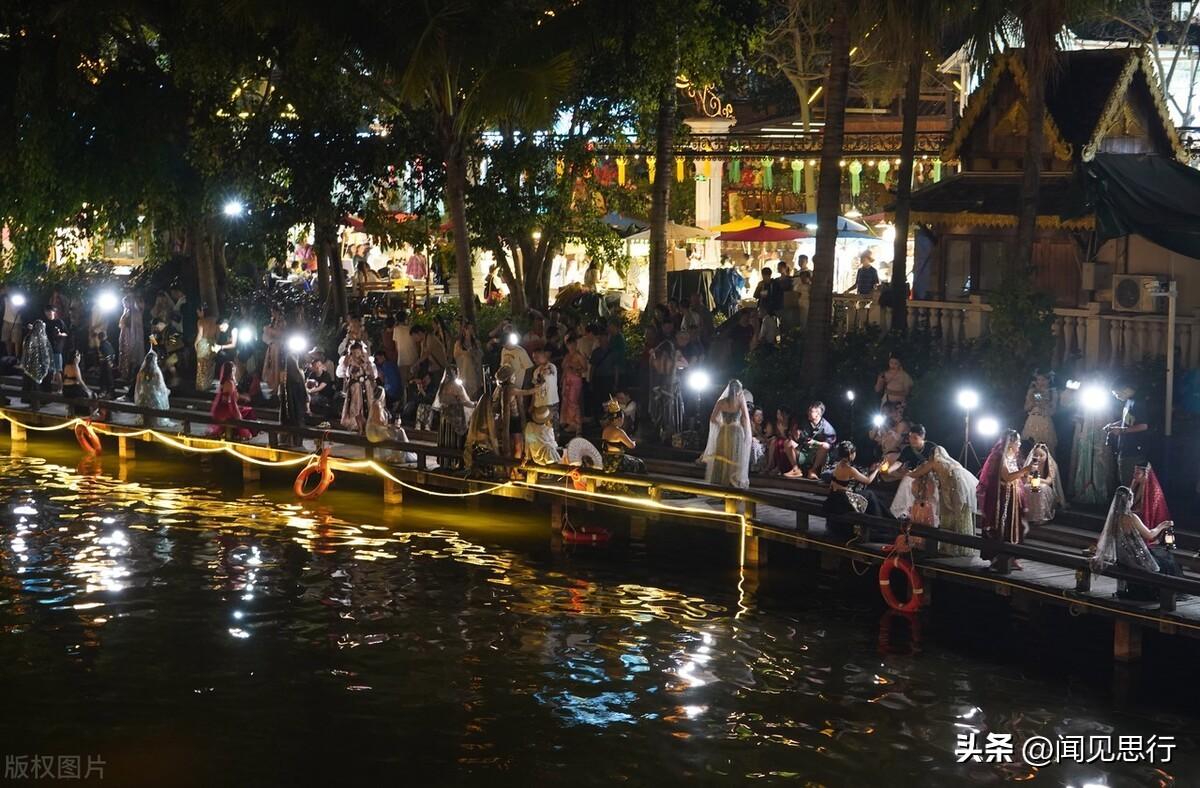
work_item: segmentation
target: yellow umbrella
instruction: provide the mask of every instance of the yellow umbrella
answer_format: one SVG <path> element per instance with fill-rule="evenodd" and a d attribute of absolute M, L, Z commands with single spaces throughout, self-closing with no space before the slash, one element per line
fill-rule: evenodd
<path fill-rule="evenodd" d="M 711 232 L 717 233 L 732 232 L 737 232 L 759 227 L 764 221 L 760 219 L 750 216 L 746 216 L 739 219 L 716 226 L 708 228 Z M 784 223 L 769 221 L 765 221 L 765 227 L 776 229 L 790 229 L 792 226 Z"/>

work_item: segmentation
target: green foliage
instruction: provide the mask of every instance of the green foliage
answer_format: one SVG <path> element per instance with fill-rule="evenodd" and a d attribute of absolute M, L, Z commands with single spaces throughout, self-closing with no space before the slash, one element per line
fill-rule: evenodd
<path fill-rule="evenodd" d="M 1054 345 L 1053 328 L 1054 316 L 1052 299 L 1048 294 L 1035 290 L 1027 277 L 1010 277 L 1006 284 L 988 299 L 992 309 L 989 318 L 989 330 L 985 349 L 990 360 L 982 371 L 989 385 L 1004 401 L 1022 399 L 1028 384 L 1030 373 L 1035 369 L 1049 367 Z"/>

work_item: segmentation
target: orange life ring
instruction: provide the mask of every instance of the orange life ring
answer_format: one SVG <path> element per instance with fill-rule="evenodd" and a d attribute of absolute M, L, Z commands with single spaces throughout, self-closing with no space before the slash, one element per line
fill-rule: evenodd
<path fill-rule="evenodd" d="M 302 500 L 311 500 L 319 497 L 327 490 L 334 480 L 334 473 L 328 464 L 329 449 L 323 449 L 319 456 L 310 461 L 300 472 L 296 478 L 293 488 L 295 495 Z M 318 472 L 321 474 L 319 482 L 312 490 L 305 490 L 306 482 L 311 475 Z"/>
<path fill-rule="evenodd" d="M 920 609 L 924 593 L 923 582 L 919 573 L 908 560 L 902 560 L 898 553 L 893 553 L 884 560 L 880 567 L 878 578 L 881 594 L 884 600 L 892 609 L 906 613 L 915 613 Z M 906 576 L 910 589 L 909 598 L 902 603 L 891 588 L 890 577 L 893 570 L 898 570 Z"/>
<path fill-rule="evenodd" d="M 587 491 L 587 484 L 582 475 L 577 469 L 572 469 L 569 474 L 569 479 L 574 490 L 579 491 Z"/>
<path fill-rule="evenodd" d="M 102 451 L 102 444 L 96 432 L 89 421 L 80 421 L 76 426 L 74 432 L 77 441 L 85 453 L 90 456 L 94 456 L 99 455 Z"/>
<path fill-rule="evenodd" d="M 612 532 L 602 527 L 585 525 L 576 526 L 568 520 L 564 524 L 561 536 L 564 543 L 573 544 L 599 545 L 609 542 L 612 537 Z"/>

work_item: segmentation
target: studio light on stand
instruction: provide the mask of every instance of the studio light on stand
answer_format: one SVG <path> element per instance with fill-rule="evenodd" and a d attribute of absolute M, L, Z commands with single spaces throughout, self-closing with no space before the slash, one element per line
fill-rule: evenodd
<path fill-rule="evenodd" d="M 845 394 L 847 401 L 849 402 L 850 410 L 851 438 L 853 438 L 853 431 L 856 427 L 855 412 L 855 407 L 856 395 L 854 390 L 848 389 Z"/>
<path fill-rule="evenodd" d="M 108 290 L 104 290 L 97 295 L 96 302 L 96 306 L 101 314 L 108 315 L 115 313 L 121 305 L 120 299 L 114 291 Z"/>
<path fill-rule="evenodd" d="M 25 306 L 27 302 L 26 297 L 21 293 L 13 293 L 11 296 L 11 302 L 13 306 L 19 309 Z"/>
<path fill-rule="evenodd" d="M 290 352 L 297 355 L 302 354 L 308 348 L 308 340 L 302 335 L 296 334 L 291 336 L 287 340 L 287 347 Z"/>
<path fill-rule="evenodd" d="M 964 443 L 960 454 L 959 461 L 966 468 L 968 456 L 973 458 L 975 465 L 979 466 L 979 459 L 971 440 L 970 424 L 971 418 L 971 412 L 979 406 L 980 399 L 976 390 L 964 388 L 957 393 L 956 399 L 958 407 L 964 412 Z M 981 436 L 983 425 L 981 419 Z M 992 423 L 996 421 L 991 418 Z"/>
<path fill-rule="evenodd" d="M 694 406 L 692 417 L 694 426 L 698 428 L 701 418 L 703 397 L 712 386 L 711 377 L 705 369 L 693 369 L 686 375 L 686 386 L 694 393 Z"/>

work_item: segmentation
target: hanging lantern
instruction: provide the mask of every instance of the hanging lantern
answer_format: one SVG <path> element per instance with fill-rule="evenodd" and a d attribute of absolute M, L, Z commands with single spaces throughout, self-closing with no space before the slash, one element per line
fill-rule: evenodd
<path fill-rule="evenodd" d="M 762 165 L 763 181 L 763 187 L 768 190 L 773 189 L 773 168 L 774 160 L 770 157 L 764 157 L 761 161 Z"/>
<path fill-rule="evenodd" d="M 565 163 L 562 157 L 558 157 L 555 161 L 555 172 L 558 177 L 562 177 L 565 172 Z"/>
<path fill-rule="evenodd" d="M 731 184 L 736 184 L 740 182 L 741 174 L 741 163 L 739 158 L 733 158 L 730 163 L 729 180 Z"/>
<path fill-rule="evenodd" d="M 890 171 L 891 165 L 887 159 L 881 159 L 878 163 L 877 169 L 878 171 L 878 183 L 882 185 L 886 185 L 888 172 Z"/>
<path fill-rule="evenodd" d="M 626 179 L 626 174 L 627 160 L 625 156 L 616 157 L 617 173 L 617 183 L 622 186 L 625 185 Z"/>
<path fill-rule="evenodd" d="M 940 182 L 941 178 L 942 161 L 936 157 L 933 161 L 933 179 L 935 183 Z"/>
<path fill-rule="evenodd" d="M 685 173 L 684 162 L 682 158 L 676 157 L 675 160 L 676 178 L 677 182 L 683 182 L 685 178 Z"/>
<path fill-rule="evenodd" d="M 702 172 L 705 179 L 711 179 L 712 167 L 712 162 L 708 159 L 704 159 L 702 162 Z"/>
<path fill-rule="evenodd" d="M 648 167 L 648 178 L 650 183 L 653 184 L 655 179 L 656 156 L 652 155 L 647 155 L 646 160 Z"/>
<path fill-rule="evenodd" d="M 851 178 L 851 195 L 857 197 L 861 192 L 861 174 L 863 167 L 862 162 L 855 160 L 850 163 L 848 168 Z"/>
<path fill-rule="evenodd" d="M 792 175 L 792 189 L 793 193 L 797 194 L 801 193 L 803 186 L 803 171 L 805 165 L 803 159 L 793 159 L 791 163 Z"/>

